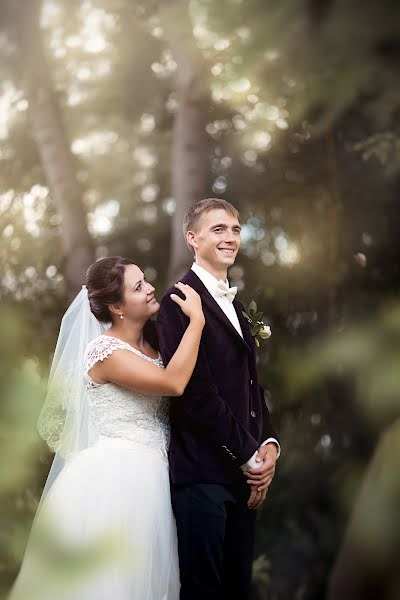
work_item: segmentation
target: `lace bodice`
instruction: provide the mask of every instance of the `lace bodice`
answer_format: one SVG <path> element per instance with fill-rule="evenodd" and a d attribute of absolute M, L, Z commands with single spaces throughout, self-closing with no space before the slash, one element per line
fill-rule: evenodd
<path fill-rule="evenodd" d="M 129 390 L 113 383 L 99 384 L 93 382 L 88 373 L 96 362 L 105 360 L 113 351 L 121 349 L 127 350 L 162 368 L 163 364 L 160 356 L 154 360 L 120 339 L 105 335 L 101 335 L 90 343 L 86 349 L 84 369 L 86 385 L 89 397 L 90 416 L 100 438 L 118 438 L 164 450 L 168 449 L 169 441 L 168 400 L 159 396 Z"/>

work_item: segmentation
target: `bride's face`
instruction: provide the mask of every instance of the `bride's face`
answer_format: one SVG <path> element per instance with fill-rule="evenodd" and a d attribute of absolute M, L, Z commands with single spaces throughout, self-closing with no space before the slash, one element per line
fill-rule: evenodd
<path fill-rule="evenodd" d="M 143 273 L 136 265 L 126 265 L 125 271 L 123 301 L 120 305 L 120 309 L 125 318 L 133 320 L 146 320 L 155 314 L 159 308 L 159 304 L 154 295 L 155 288 L 148 282 L 147 282 Z"/>

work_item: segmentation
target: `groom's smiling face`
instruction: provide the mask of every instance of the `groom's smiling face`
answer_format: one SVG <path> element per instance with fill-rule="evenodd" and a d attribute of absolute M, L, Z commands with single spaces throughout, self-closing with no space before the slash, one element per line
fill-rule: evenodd
<path fill-rule="evenodd" d="M 193 248 L 196 256 L 196 262 L 205 268 L 215 276 L 219 278 L 226 276 L 226 271 L 234 262 L 240 246 L 240 224 L 237 218 L 223 209 L 213 209 L 202 214 L 199 219 L 194 230 L 188 232 L 188 241 Z"/>

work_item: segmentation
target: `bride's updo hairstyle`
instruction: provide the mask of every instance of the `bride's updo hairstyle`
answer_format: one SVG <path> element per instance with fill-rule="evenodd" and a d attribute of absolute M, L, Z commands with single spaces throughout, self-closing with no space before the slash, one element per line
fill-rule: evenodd
<path fill-rule="evenodd" d="M 89 267 L 86 274 L 86 284 L 91 311 L 98 320 L 103 323 L 108 323 L 112 322 L 111 313 L 107 305 L 118 304 L 123 300 L 124 283 L 125 269 L 127 265 L 136 264 L 132 260 L 118 256 L 103 258 L 98 260 Z"/>

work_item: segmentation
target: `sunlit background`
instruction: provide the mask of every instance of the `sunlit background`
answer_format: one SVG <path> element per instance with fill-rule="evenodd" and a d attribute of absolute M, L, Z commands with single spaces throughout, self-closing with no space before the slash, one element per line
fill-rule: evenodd
<path fill-rule="evenodd" d="M 243 248 L 229 276 L 245 306 L 254 298 L 272 330 L 272 337 L 262 343 L 258 353 L 260 378 L 282 445 L 282 455 L 268 499 L 260 511 L 254 578 L 254 600 L 398 598 L 400 588 L 393 558 L 400 547 L 399 507 L 400 325 L 399 307 L 400 43 L 400 9 L 393 0 L 309 0 L 301 3 L 294 0 L 164 0 L 144 2 L 133 0 L 31 0 L 27 3 L 5 0 L 0 3 L 0 279 L 2 346 L 0 435 L 2 522 L 0 526 L 0 590 L 4 596 L 17 570 L 51 458 L 35 436 L 35 423 L 62 313 L 84 280 L 85 269 L 96 258 L 118 254 L 135 258 L 159 293 L 191 264 L 181 233 L 182 215 L 194 200 L 211 196 L 226 198 L 241 210 Z"/>

